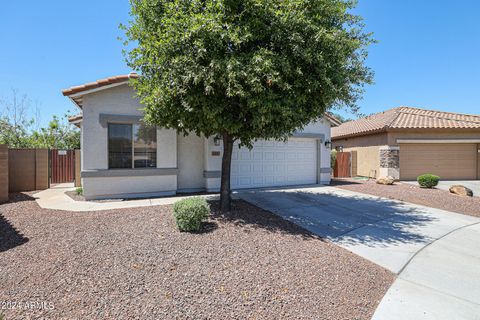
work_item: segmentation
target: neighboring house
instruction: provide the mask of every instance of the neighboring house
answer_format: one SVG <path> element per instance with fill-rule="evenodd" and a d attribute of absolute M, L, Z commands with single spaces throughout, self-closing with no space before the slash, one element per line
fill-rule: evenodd
<path fill-rule="evenodd" d="M 171 129 L 147 127 L 142 122 L 142 107 L 129 84 L 129 78 L 139 76 L 133 74 L 113 77 L 63 90 L 63 94 L 71 99 L 83 112 L 69 120 L 81 128 L 81 179 L 86 199 L 97 199 L 115 197 L 137 197 L 169 195 L 179 192 L 218 191 L 220 186 L 221 161 L 222 157 L 222 141 L 217 137 L 199 137 L 193 134 L 185 136 Z M 231 185 L 233 189 L 310 184 L 328 184 L 330 180 L 330 124 L 338 124 L 332 116 L 326 116 L 305 127 L 303 131 L 294 134 L 287 143 L 275 141 L 257 141 L 251 151 L 246 148 L 235 147 L 232 158 Z"/>
<path fill-rule="evenodd" d="M 469 179 L 480 179 L 480 115 L 472 115 L 435 111 L 409 107 L 399 107 L 346 123 L 332 129 L 332 142 L 334 147 L 346 151 L 352 151 L 352 175 L 367 176 L 375 175 L 380 176 L 390 175 L 397 179 L 406 180 L 413 180 L 421 174 L 430 173 L 436 174 L 446 180 Z"/>

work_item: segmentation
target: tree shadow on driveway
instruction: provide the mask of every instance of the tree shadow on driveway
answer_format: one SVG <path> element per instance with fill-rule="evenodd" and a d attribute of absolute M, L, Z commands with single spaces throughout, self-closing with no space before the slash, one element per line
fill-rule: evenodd
<path fill-rule="evenodd" d="M 331 191 L 314 192 L 300 189 L 298 190 L 261 190 L 238 192 L 241 198 L 264 209 L 272 212 L 322 237 L 335 242 L 352 245 L 360 244 L 375 247 L 396 244 L 427 244 L 444 232 L 448 232 L 450 227 L 455 228 L 457 222 L 449 223 L 448 218 L 448 213 L 443 213 L 437 210 L 386 199 Z"/>

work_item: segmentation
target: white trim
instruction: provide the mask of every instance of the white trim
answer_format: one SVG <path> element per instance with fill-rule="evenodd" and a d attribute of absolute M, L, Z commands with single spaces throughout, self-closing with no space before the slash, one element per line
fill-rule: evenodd
<path fill-rule="evenodd" d="M 386 145 L 388 146 L 381 146 L 380 145 L 379 150 L 398 150 L 401 148 L 398 146 L 390 146 Z"/>
<path fill-rule="evenodd" d="M 68 95 L 68 97 L 73 98 L 81 97 L 81 96 L 104 90 L 119 86 L 121 85 L 128 84 L 128 80 L 125 80 L 127 81 L 112 84 L 106 85 L 99 87 L 91 89 L 84 91 L 79 92 L 74 94 Z"/>
<path fill-rule="evenodd" d="M 473 143 L 480 143 L 480 139 L 397 139 L 397 143 L 400 144 L 425 144 L 434 143 L 438 144 L 453 143 L 460 143 L 464 144 Z"/>

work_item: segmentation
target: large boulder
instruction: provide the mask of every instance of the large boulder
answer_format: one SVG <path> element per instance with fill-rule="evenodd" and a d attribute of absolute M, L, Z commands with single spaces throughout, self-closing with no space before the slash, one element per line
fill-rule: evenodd
<path fill-rule="evenodd" d="M 378 184 L 389 185 L 393 185 L 395 180 L 394 178 L 390 176 L 385 176 L 387 177 L 380 177 L 376 179 L 376 183 Z"/>
<path fill-rule="evenodd" d="M 450 192 L 461 196 L 467 196 L 472 197 L 473 195 L 473 191 L 470 189 L 464 186 L 460 185 L 452 185 L 449 189 Z"/>

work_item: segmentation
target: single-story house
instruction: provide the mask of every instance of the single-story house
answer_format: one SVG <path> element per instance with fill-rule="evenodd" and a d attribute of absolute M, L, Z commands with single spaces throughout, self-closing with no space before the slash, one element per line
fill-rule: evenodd
<path fill-rule="evenodd" d="M 142 107 L 135 95 L 134 89 L 129 85 L 129 79 L 138 75 L 132 74 L 112 77 L 63 90 L 63 94 L 71 99 L 82 112 L 69 120 L 81 128 L 81 178 L 85 199 L 97 199 L 119 197 L 138 197 L 170 195 L 180 192 L 218 191 L 220 186 L 222 143 L 218 137 L 200 137 L 194 134 L 185 136 L 173 130 L 146 126 L 142 121 Z M 232 159 L 231 182 L 232 189 L 250 188 L 307 184 L 328 184 L 330 180 L 330 126 L 338 123 L 336 119 L 327 114 L 295 134 L 286 142 L 258 140 L 251 151 L 246 148 L 234 148 Z"/>
<path fill-rule="evenodd" d="M 351 151 L 352 176 L 385 176 L 389 175 L 401 180 L 414 180 L 421 174 L 430 173 L 438 175 L 443 179 L 450 180 L 475 180 L 480 179 L 480 115 L 474 115 L 428 110 L 402 106 L 353 121 L 347 122 L 332 129 L 332 143 L 336 150 Z"/>

